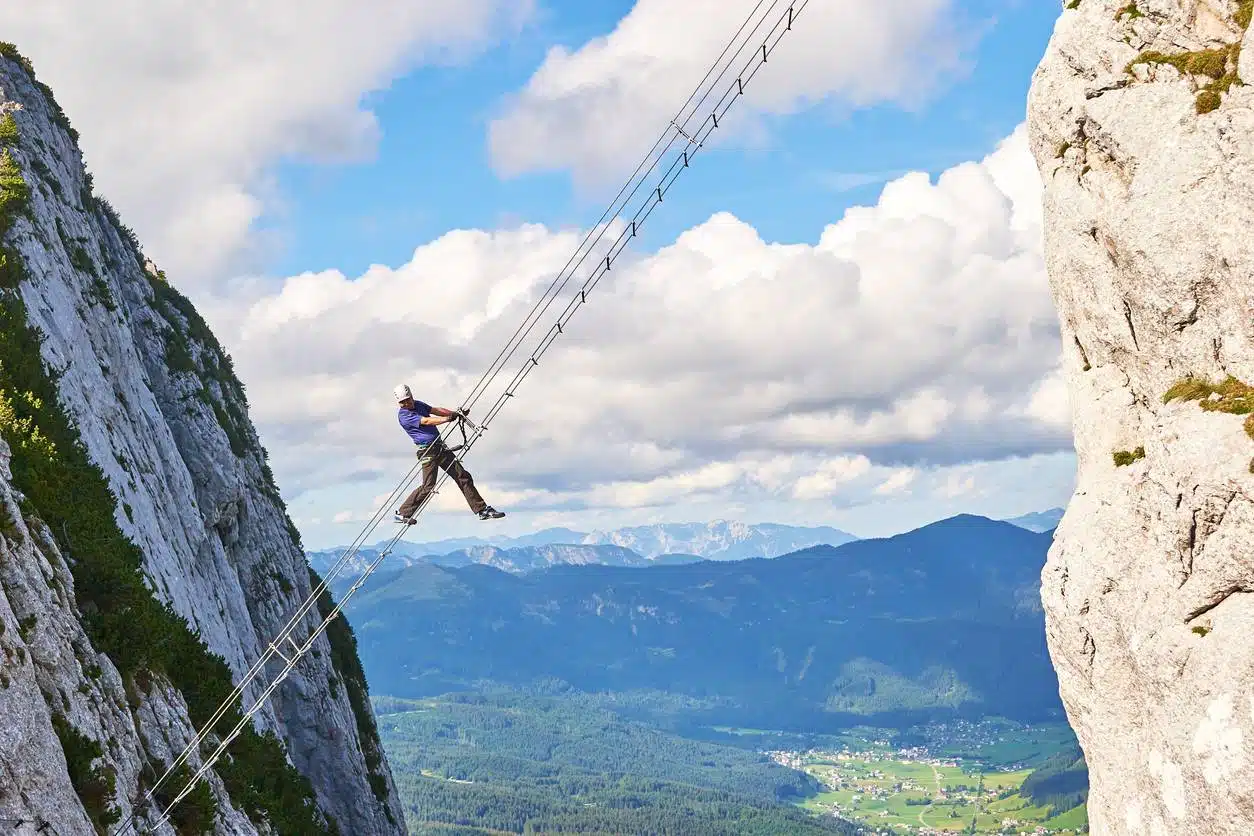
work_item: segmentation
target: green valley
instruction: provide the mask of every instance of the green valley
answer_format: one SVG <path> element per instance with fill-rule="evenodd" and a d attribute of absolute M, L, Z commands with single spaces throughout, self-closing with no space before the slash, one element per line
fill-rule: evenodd
<path fill-rule="evenodd" d="M 367 669 L 381 736 L 412 833 L 778 834 L 1083 833 L 1088 773 L 1059 704 L 1036 591 L 1051 536 L 966 514 L 891 538 L 812 548 L 776 558 L 643 567 L 561 566 L 516 574 L 481 565 L 454 567 L 419 562 L 375 575 L 346 607 Z"/>
<path fill-rule="evenodd" d="M 1069 776 L 1076 742 L 1066 724 L 1027 725 L 999 718 L 926 724 L 901 730 L 860 726 L 835 734 L 801 735 L 764 729 L 700 727 L 689 722 L 701 704 L 653 693 L 584 693 L 556 687 L 546 692 L 485 685 L 475 692 L 456 692 L 425 699 L 374 698 L 381 736 L 395 773 L 411 832 L 433 834 L 544 833 L 773 833 L 997 834 L 1086 832 L 1082 792 L 1057 795 L 1057 778 Z M 784 741 L 796 749 L 767 749 Z"/>
<path fill-rule="evenodd" d="M 857 834 L 857 827 L 834 816 L 815 817 L 792 803 L 813 797 L 821 788 L 817 780 L 752 750 L 688 739 L 624 717 L 605 707 L 609 699 L 586 694 L 552 697 L 498 690 L 485 693 L 457 693 L 424 700 L 375 699 L 379 728 L 397 783 L 411 833 L 651 833 L 716 834 L 733 827 L 736 833 Z"/>

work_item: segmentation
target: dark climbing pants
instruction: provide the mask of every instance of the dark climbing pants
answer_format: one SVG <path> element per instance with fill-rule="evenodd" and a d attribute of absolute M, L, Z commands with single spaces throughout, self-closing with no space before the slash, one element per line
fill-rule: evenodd
<path fill-rule="evenodd" d="M 437 476 L 437 467 L 445 471 L 460 488 L 472 511 L 478 513 L 488 506 L 475 486 L 471 475 L 457 459 L 455 454 L 446 447 L 441 440 L 437 439 L 425 448 L 420 448 L 418 454 L 422 461 L 423 483 L 412 492 L 399 509 L 399 515 L 410 518 L 434 488 Z"/>

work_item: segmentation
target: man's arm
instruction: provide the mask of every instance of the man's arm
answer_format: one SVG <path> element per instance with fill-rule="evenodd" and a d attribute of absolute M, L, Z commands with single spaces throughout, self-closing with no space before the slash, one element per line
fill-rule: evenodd
<path fill-rule="evenodd" d="M 446 417 L 456 417 L 456 412 L 446 408 L 434 406 L 430 408 L 431 414 Z"/>
<path fill-rule="evenodd" d="M 440 425 L 446 423 L 455 419 L 455 416 L 444 411 L 441 411 L 447 414 L 438 414 L 436 408 L 433 408 L 431 414 L 420 418 L 419 423 L 423 425 Z"/>

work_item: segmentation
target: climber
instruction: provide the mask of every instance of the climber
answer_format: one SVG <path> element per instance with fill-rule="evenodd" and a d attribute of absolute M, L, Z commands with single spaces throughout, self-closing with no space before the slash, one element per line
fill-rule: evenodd
<path fill-rule="evenodd" d="M 418 447 L 417 454 L 422 464 L 423 483 L 412 492 L 394 515 L 394 522 L 411 525 L 416 524 L 415 511 L 435 487 L 437 466 L 445 471 L 457 483 L 472 511 L 484 520 L 502 518 L 504 514 L 486 503 L 475 486 L 471 475 L 443 442 L 436 426 L 465 417 L 462 413 L 415 400 L 407 383 L 394 387 L 394 394 L 399 405 L 398 418 L 400 425 Z"/>

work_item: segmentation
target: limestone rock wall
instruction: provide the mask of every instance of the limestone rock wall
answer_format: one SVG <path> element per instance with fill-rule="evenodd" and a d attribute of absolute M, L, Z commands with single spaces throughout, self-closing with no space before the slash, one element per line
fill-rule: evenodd
<path fill-rule="evenodd" d="M 136 240 L 92 189 L 68 121 L 15 50 L 0 50 L 0 114 L 18 134 L 0 142 L 25 181 L 30 197 L 0 237 L 23 278 L 5 293 L 19 294 L 28 322 L 44 334 L 41 359 L 57 374 L 57 394 L 92 462 L 102 470 L 117 498 L 116 524 L 143 552 L 143 572 L 156 595 L 198 630 L 206 646 L 225 660 L 236 677 L 247 670 L 311 590 L 306 562 L 247 414 L 247 400 L 226 355 L 190 305 L 142 255 Z M 111 800 L 125 815 L 142 790 L 139 775 L 144 757 L 172 760 L 192 731 L 182 696 L 160 678 L 138 695 L 88 639 L 65 560 L 47 527 L 24 517 L 7 469 L 0 474 L 0 500 L 8 509 L 0 534 L 0 641 L 6 659 L 0 696 L 0 819 L 51 821 L 59 834 L 92 832 L 70 781 L 56 725 L 62 717 L 104 749 L 96 763 L 117 773 Z M 320 807 L 347 834 L 402 834 L 406 828 L 364 691 L 352 692 L 352 673 L 337 668 L 325 635 L 257 717 L 257 728 L 277 734 L 294 766 L 311 781 Z M 211 781 L 220 800 L 220 833 L 254 833 L 258 827 L 231 804 L 216 774 Z M 320 618 L 316 609 L 306 619 L 301 639 Z M 265 683 L 258 680 L 245 697 L 249 706 Z M 91 547 L 84 544 L 78 559 L 91 560 Z M 9 446 L 0 456 L 7 468 Z"/>
<path fill-rule="evenodd" d="M 1027 113 L 1031 145 L 1044 185 L 1046 267 L 1061 321 L 1078 459 L 1077 489 L 1060 525 L 1041 580 L 1049 646 L 1059 675 L 1061 694 L 1090 766 L 1090 832 L 1134 836 L 1254 833 L 1254 417 L 1254 260 L 1254 85 L 1254 45 L 1249 27 L 1252 0 L 1068 0 L 1032 84 Z"/>

